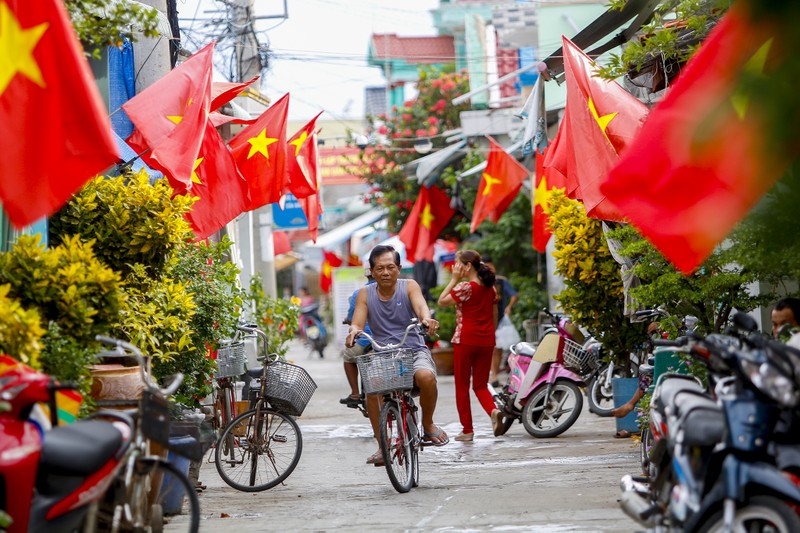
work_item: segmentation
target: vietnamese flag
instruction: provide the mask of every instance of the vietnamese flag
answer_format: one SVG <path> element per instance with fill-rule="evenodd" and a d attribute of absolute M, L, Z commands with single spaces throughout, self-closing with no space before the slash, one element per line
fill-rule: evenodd
<path fill-rule="evenodd" d="M 407 257 L 411 262 L 415 262 L 424 260 L 433 261 L 434 247 L 436 239 L 449 222 L 456 211 L 450 207 L 450 197 L 442 190 L 434 186 L 427 188 L 423 186 L 420 190 L 417 200 L 398 236 L 406 247 Z"/>
<path fill-rule="evenodd" d="M 61 0 L 26 1 L 0 2 L 0 135 L 3 151 L 0 161 L 0 197 L 5 211 L 15 227 L 20 228 L 60 209 L 82 185 L 120 160 L 111 132 L 111 124 L 91 71 Z"/>
<path fill-rule="evenodd" d="M 605 197 L 600 188 L 608 173 L 618 162 L 620 154 L 630 145 L 640 129 L 648 113 L 647 107 L 617 83 L 593 76 L 594 62 L 566 37 L 562 37 L 563 45 L 565 76 L 567 88 L 567 108 L 564 120 L 568 127 L 564 138 L 558 148 L 564 151 L 568 167 L 561 173 L 568 177 L 571 191 L 576 181 L 579 186 L 579 193 L 588 217 L 621 222 L 625 218 Z"/>
<path fill-rule="evenodd" d="M 332 283 L 332 269 L 341 266 L 343 263 L 342 259 L 338 257 L 335 253 L 323 250 L 324 257 L 320 277 L 320 287 L 323 293 L 329 294 Z"/>
<path fill-rule="evenodd" d="M 533 248 L 543 254 L 546 250 L 546 246 L 552 235 L 549 225 L 549 216 L 545 211 L 549 203 L 550 196 L 553 190 L 563 190 L 567 184 L 565 178 L 554 169 L 544 169 L 544 163 L 549 147 L 541 154 L 536 154 L 535 188 L 532 194 L 532 242 Z"/>
<path fill-rule="evenodd" d="M 163 171 L 176 192 L 183 193 L 191 189 L 194 166 L 203 140 L 210 103 L 210 96 L 214 43 L 212 42 L 121 106 L 137 128 L 128 141 L 149 165 Z"/>
<path fill-rule="evenodd" d="M 264 205 L 278 202 L 283 195 L 287 185 L 286 168 L 287 149 L 286 136 L 286 128 L 289 100 L 289 94 L 287 93 L 258 117 L 256 121 L 237 134 L 229 143 L 240 171 L 249 184 L 251 201 L 248 210 L 253 210 Z"/>
<path fill-rule="evenodd" d="M 690 274 L 708 257 L 734 226 L 779 178 L 789 162 L 789 156 L 770 146 L 770 135 L 758 95 L 741 83 L 743 79 L 757 80 L 776 67 L 779 33 L 763 22 L 751 20 L 738 2 L 720 21 L 685 67 L 666 96 L 653 111 L 637 139 L 610 175 L 602 190 L 654 246 L 684 274 Z"/>
<path fill-rule="evenodd" d="M 256 81 L 260 76 L 256 76 L 250 80 L 245 82 L 212 82 L 211 91 L 211 99 L 210 110 L 216 110 L 236 97 Z"/>
<path fill-rule="evenodd" d="M 486 167 L 483 171 L 479 185 L 474 208 L 470 231 L 474 234 L 482 221 L 488 216 L 496 224 L 502 214 L 520 190 L 523 182 L 529 175 L 528 170 L 509 154 L 492 138 L 487 136 L 490 146 L 490 150 Z"/>
<path fill-rule="evenodd" d="M 308 228 L 309 236 L 315 244 L 318 235 L 319 223 L 319 218 L 323 211 L 319 194 L 315 194 L 304 198 L 298 199 L 299 202 L 308 222 Z"/>
<path fill-rule="evenodd" d="M 287 149 L 287 161 L 288 187 L 291 193 L 298 199 L 313 195 L 318 192 L 318 167 L 316 141 L 314 134 L 317 119 L 323 113 L 321 112 L 289 139 Z"/>
<path fill-rule="evenodd" d="M 574 200 L 582 201 L 582 197 L 576 173 L 569 173 L 570 164 L 568 160 L 573 155 L 568 150 L 567 143 L 571 142 L 571 136 L 569 131 L 568 106 L 564 112 L 561 123 L 557 132 L 556 136 L 544 154 L 542 164 L 544 172 L 553 172 L 562 177 L 564 181 L 565 195 Z M 539 163 L 537 156 L 537 166 Z"/>
<path fill-rule="evenodd" d="M 323 211 L 319 192 L 320 182 L 320 175 L 318 174 L 319 162 L 317 139 L 316 133 L 312 132 L 303 146 L 303 150 L 305 153 L 303 165 L 297 164 L 301 169 L 306 168 L 310 175 L 304 179 L 314 179 L 316 182 L 316 192 L 304 198 L 297 198 L 307 219 L 309 235 L 313 242 L 316 242 L 319 226 L 319 218 Z"/>
<path fill-rule="evenodd" d="M 207 119 L 206 130 L 203 137 L 203 142 L 191 176 L 193 185 L 190 192 L 197 200 L 186 217 L 192 226 L 197 240 L 202 240 L 219 230 L 245 210 L 249 204 L 249 186 L 237 169 L 233 156 L 225 144 L 211 121 Z"/>

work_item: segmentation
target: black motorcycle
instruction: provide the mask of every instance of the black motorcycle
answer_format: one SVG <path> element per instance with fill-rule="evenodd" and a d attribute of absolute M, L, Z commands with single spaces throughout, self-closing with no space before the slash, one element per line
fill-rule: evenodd
<path fill-rule="evenodd" d="M 625 476 L 621 481 L 621 506 L 626 513 L 639 523 L 656 531 L 738 531 L 783 532 L 800 531 L 800 519 L 792 506 L 800 504 L 800 490 L 775 463 L 775 446 L 781 427 L 782 413 L 796 413 L 800 402 L 800 376 L 794 370 L 800 368 L 800 353 L 753 333 L 756 325 L 750 316 L 737 314 L 728 335 L 690 336 L 673 341 L 657 341 L 658 345 L 681 346 L 697 360 L 707 365 L 713 397 L 696 387 L 671 385 L 672 392 L 661 394 L 650 409 L 659 409 L 665 420 L 665 436 L 650 449 L 651 476 Z M 793 438 L 795 447 L 800 440 L 795 432 Z"/>

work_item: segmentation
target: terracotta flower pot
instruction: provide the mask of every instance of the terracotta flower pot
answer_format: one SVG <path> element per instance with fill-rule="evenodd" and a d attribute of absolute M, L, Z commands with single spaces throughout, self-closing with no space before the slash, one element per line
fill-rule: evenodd
<path fill-rule="evenodd" d="M 439 375 L 453 375 L 454 371 L 454 352 L 452 347 L 448 347 L 446 348 L 434 348 L 432 351 L 433 359 L 436 366 L 438 376 Z"/>
<path fill-rule="evenodd" d="M 92 384 L 91 395 L 101 406 L 105 402 L 119 402 L 126 401 L 135 404 L 141 396 L 145 386 L 141 378 L 139 366 L 128 367 L 118 364 L 97 364 L 89 368 L 93 378 Z"/>

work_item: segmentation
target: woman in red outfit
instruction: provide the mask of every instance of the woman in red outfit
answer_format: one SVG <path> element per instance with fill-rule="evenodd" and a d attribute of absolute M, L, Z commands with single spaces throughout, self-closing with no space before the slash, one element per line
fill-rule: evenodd
<path fill-rule="evenodd" d="M 454 373 L 456 404 L 463 430 L 454 440 L 465 442 L 473 441 L 474 433 L 469 392 L 471 379 L 473 390 L 482 407 L 491 418 L 495 436 L 502 420 L 487 385 L 495 341 L 495 329 L 497 321 L 497 295 L 495 289 L 495 274 L 481 260 L 480 254 L 473 250 L 465 250 L 458 253 L 453 269 L 452 278 L 439 297 L 438 304 L 442 306 L 456 305 L 456 327 L 452 341 L 454 349 Z"/>

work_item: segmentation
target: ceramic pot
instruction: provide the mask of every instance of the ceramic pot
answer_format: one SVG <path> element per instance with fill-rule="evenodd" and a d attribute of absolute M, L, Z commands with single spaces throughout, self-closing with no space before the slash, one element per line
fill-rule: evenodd
<path fill-rule="evenodd" d="M 145 387 L 141 377 L 139 366 L 128 367 L 118 364 L 97 364 L 89 368 L 93 378 L 92 384 L 91 395 L 97 402 L 130 400 L 134 403 L 141 397 Z"/>
<path fill-rule="evenodd" d="M 454 375 L 454 352 L 452 347 L 448 347 L 446 348 L 436 348 L 432 349 L 432 354 L 434 362 L 435 363 L 438 375 Z"/>

